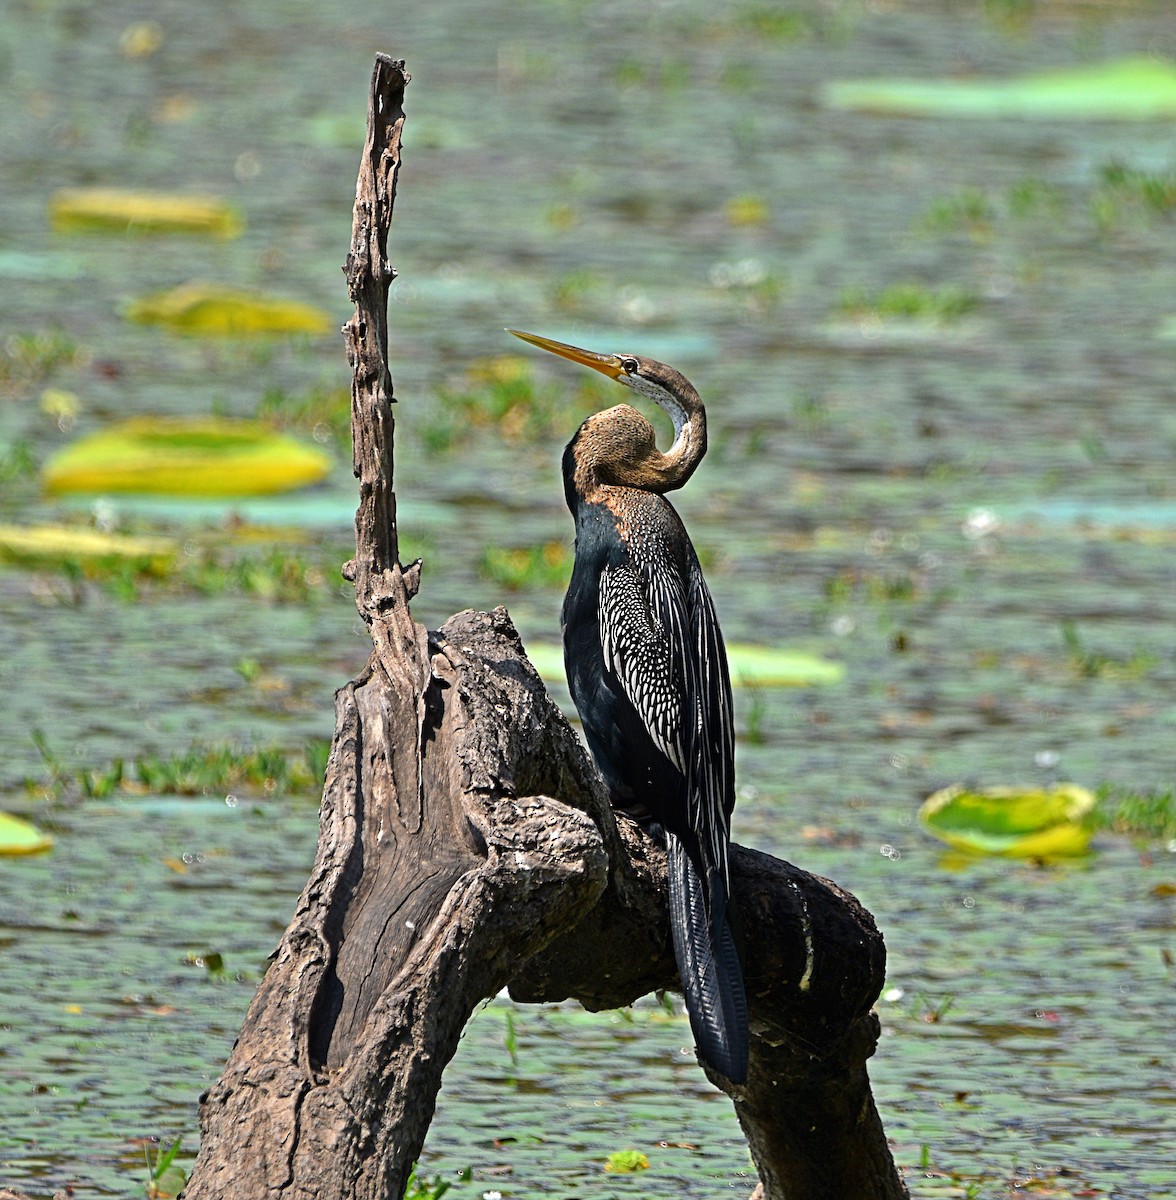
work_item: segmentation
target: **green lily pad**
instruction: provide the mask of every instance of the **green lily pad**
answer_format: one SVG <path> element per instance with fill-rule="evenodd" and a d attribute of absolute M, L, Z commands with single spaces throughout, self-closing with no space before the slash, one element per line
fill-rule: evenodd
<path fill-rule="evenodd" d="M 29 821 L 0 811 L 0 855 L 12 856 L 37 854 L 50 850 L 54 843 L 53 838 L 45 834 Z"/>
<path fill-rule="evenodd" d="M 221 285 L 191 282 L 167 291 L 148 295 L 133 302 L 127 309 L 127 319 L 143 324 L 160 325 L 177 332 L 200 336 L 223 336 L 234 337 L 271 334 L 321 334 L 331 331 L 337 323 L 324 311 L 302 302 L 261 295 Z"/>
<path fill-rule="evenodd" d="M 1158 59 L 1139 57 L 1009 79 L 943 79 L 939 80 L 883 79 L 830 82 L 822 91 L 822 100 L 828 107 L 888 114 L 977 118 L 1098 119 L 1145 120 L 1176 117 L 1176 66 Z"/>
<path fill-rule="evenodd" d="M 634 1149 L 613 1152 L 608 1157 L 604 1166 L 604 1171 L 612 1173 L 633 1173 L 649 1169 L 650 1165 L 648 1157 L 643 1153 Z"/>
<path fill-rule="evenodd" d="M 919 821 L 928 832 L 956 849 L 972 853 L 1024 858 L 1052 858 L 1080 856 L 1088 851 L 1092 831 L 1088 818 L 1097 800 L 1089 790 L 1065 782 L 1048 789 L 1001 787 L 972 791 L 954 785 L 930 795 L 919 810 Z"/>
<path fill-rule="evenodd" d="M 49 209 L 51 227 L 60 232 L 167 233 L 183 233 L 212 236 L 225 239 L 239 237 L 245 222 L 238 211 L 215 196 L 193 195 L 131 191 L 111 188 L 81 188 L 58 191 L 51 199 Z"/>
<path fill-rule="evenodd" d="M 0 526 L 0 558 L 24 566 L 56 565 L 67 561 L 101 565 L 128 564 L 141 571 L 161 575 L 166 574 L 174 564 L 177 544 L 170 538 L 146 536 L 127 536 L 62 525 L 40 525 L 36 526 Z"/>
<path fill-rule="evenodd" d="M 321 481 L 328 473 L 332 463 L 326 452 L 275 431 L 264 423 L 222 418 L 188 419 L 145 417 L 128 420 L 78 440 L 52 457 L 43 468 L 42 481 L 47 493 L 149 493 L 173 496 L 252 496 L 274 494 Z"/>
<path fill-rule="evenodd" d="M 838 683 L 844 678 L 845 670 L 844 664 L 798 650 L 736 643 L 726 646 L 733 686 L 763 687 L 806 686 Z"/>
<path fill-rule="evenodd" d="M 844 665 L 800 651 L 736 643 L 726 647 L 733 686 L 763 687 L 804 686 L 837 683 L 844 677 Z M 562 647 L 553 644 L 537 643 L 527 645 L 527 655 L 543 680 L 562 683 L 565 679 Z"/>

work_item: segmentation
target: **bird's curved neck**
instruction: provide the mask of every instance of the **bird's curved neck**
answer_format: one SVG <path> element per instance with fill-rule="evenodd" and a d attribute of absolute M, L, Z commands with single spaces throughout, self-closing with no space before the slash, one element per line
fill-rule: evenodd
<path fill-rule="evenodd" d="M 686 380 L 680 378 L 672 391 L 646 379 L 635 379 L 630 386 L 660 406 L 672 419 L 675 439 L 665 453 L 658 449 L 652 425 L 639 412 L 627 405 L 621 405 L 588 421 L 581 432 L 577 466 L 582 495 L 601 485 L 629 487 L 660 494 L 681 488 L 690 478 L 706 453 L 707 441 L 705 409 L 699 395 Z"/>
<path fill-rule="evenodd" d="M 659 471 L 667 481 L 666 486 L 657 490 L 673 490 L 684 485 L 697 467 L 706 451 L 706 429 L 705 410 L 700 398 L 695 394 L 691 401 L 684 402 L 677 397 L 664 394 L 651 396 L 671 418 L 674 428 L 674 440 L 669 450 L 663 453 L 655 451 Z"/>

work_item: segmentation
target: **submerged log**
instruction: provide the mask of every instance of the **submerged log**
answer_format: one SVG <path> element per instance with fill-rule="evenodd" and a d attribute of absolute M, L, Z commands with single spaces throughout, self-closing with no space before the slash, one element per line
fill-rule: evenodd
<path fill-rule="evenodd" d="M 625 1005 L 656 989 L 680 989 L 667 926 L 665 853 L 638 825 L 612 813 L 584 749 L 539 680 L 505 611 L 460 613 L 431 633 L 410 616 L 420 565 L 400 565 L 393 480 L 393 397 L 387 357 L 388 235 L 396 189 L 403 121 L 404 64 L 380 55 L 373 74 L 346 279 L 357 311 L 344 330 L 353 376 L 354 467 L 359 483 L 355 558 L 344 567 L 374 646 L 366 669 L 337 693 L 335 733 L 325 780 L 316 864 L 254 1000 L 221 1077 L 201 1100 L 201 1148 L 185 1196 L 190 1200 L 275 1197 L 398 1199 L 424 1142 L 445 1067 L 477 1005 L 506 987 L 519 1002 L 575 999 L 594 1010 Z M 756 851 L 732 847 L 734 900 L 744 929 L 752 1041 L 749 1079 L 741 1088 L 711 1077 L 734 1101 L 768 1200 L 897 1200 L 904 1195 L 871 1096 L 865 1065 L 879 1034 L 873 1005 L 884 978 L 884 947 L 869 913 L 835 885 Z"/>

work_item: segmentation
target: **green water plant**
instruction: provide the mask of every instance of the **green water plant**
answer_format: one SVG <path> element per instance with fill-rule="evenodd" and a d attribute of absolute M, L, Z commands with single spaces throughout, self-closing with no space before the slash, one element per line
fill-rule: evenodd
<path fill-rule="evenodd" d="M 504 1012 L 505 1021 L 504 1038 L 504 1046 L 508 1054 L 513 1072 L 517 1073 L 519 1065 L 518 1037 L 516 1024 L 512 1010 L 508 1007 Z"/>
<path fill-rule="evenodd" d="M 318 440 L 328 440 L 350 448 L 351 426 L 351 392 L 347 387 L 318 385 L 299 393 L 290 393 L 279 387 L 270 388 L 264 394 L 255 411 L 256 419 L 284 429 L 295 429 L 312 434 Z"/>
<path fill-rule="evenodd" d="M 1092 814 L 1094 829 L 1126 835 L 1150 841 L 1167 842 L 1176 841 L 1176 789 L 1170 788 L 1147 791 L 1120 787 L 1104 786 L 1097 791 L 1098 803 Z"/>
<path fill-rule="evenodd" d="M 59 330 L 50 329 L 33 332 L 17 332 L 6 337 L 0 347 L 0 393 L 18 391 L 44 382 L 61 368 L 76 365 L 83 355 L 77 344 L 70 336 Z"/>
<path fill-rule="evenodd" d="M 404 1195 L 404 1200 L 438 1200 L 451 1190 L 452 1183 L 438 1175 L 430 1179 L 418 1174 L 419 1163 L 413 1167 L 409 1175 Z M 472 1169 L 468 1167 L 458 1173 L 456 1178 L 459 1183 L 469 1182 L 472 1177 Z"/>
<path fill-rule="evenodd" d="M 244 750 L 231 745 L 193 746 L 187 751 L 171 756 L 141 758 L 134 762 L 132 776 L 141 789 L 158 794 L 194 795 L 225 792 L 235 788 L 266 793 L 309 792 L 321 787 L 322 775 L 316 772 L 322 753 L 312 748 L 292 753 L 275 746 Z"/>
<path fill-rule="evenodd" d="M 978 238 L 987 238 L 998 215 L 995 203 L 985 190 L 975 187 L 967 187 L 954 194 L 937 198 L 933 201 L 920 221 L 921 227 L 934 232 L 963 230 Z"/>
<path fill-rule="evenodd" d="M 606 394 L 596 380 L 578 381 L 570 387 L 562 380 L 540 379 L 528 359 L 515 355 L 500 355 L 471 362 L 460 382 L 437 389 L 427 423 L 416 428 L 428 451 L 445 453 L 481 431 L 490 432 L 510 444 L 533 444 L 566 437 L 568 431 L 601 405 Z"/>
<path fill-rule="evenodd" d="M 937 791 L 922 804 L 917 817 L 926 831 L 955 849 L 966 853 L 1043 860 L 1078 856 L 1087 853 L 1094 826 L 1090 818 L 1097 799 L 1092 792 L 1073 783 L 1060 783 L 1048 788 L 1000 786 L 974 790 L 955 785 Z"/>
<path fill-rule="evenodd" d="M 1128 213 L 1142 218 L 1169 217 L 1176 212 L 1176 168 L 1159 171 L 1148 171 L 1129 166 L 1117 159 L 1103 164 L 1099 169 L 1097 185 L 1091 197 L 1091 210 L 1097 225 L 1103 232 L 1115 228 Z"/>
<path fill-rule="evenodd" d="M 1154 656 L 1144 653 L 1137 653 L 1129 656 L 1109 655 L 1089 648 L 1080 635 L 1074 622 L 1067 619 L 1060 623 L 1061 635 L 1070 665 L 1079 676 L 1089 679 L 1100 678 L 1133 678 L 1146 673 L 1156 665 Z"/>
<path fill-rule="evenodd" d="M 984 118 L 1156 120 L 1176 116 L 1176 67 L 1161 58 L 1136 57 L 1009 78 L 895 79 L 869 79 L 828 82 L 821 91 L 822 102 L 830 108 L 925 117 Z"/>
<path fill-rule="evenodd" d="M 148 1173 L 145 1188 L 147 1200 L 167 1200 L 178 1195 L 187 1182 L 187 1174 L 175 1161 L 182 1145 L 182 1134 L 167 1147 L 160 1144 L 154 1147 L 144 1145 L 144 1156 L 146 1168 Z"/>
<path fill-rule="evenodd" d="M 840 682 L 845 674 L 844 664 L 803 651 L 782 647 L 768 647 L 743 643 L 731 643 L 726 646 L 732 686 L 771 688 L 776 687 L 828 685 Z M 564 681 L 563 651 L 559 646 L 550 643 L 536 642 L 527 644 L 527 656 L 543 679 L 555 682 Z"/>
<path fill-rule="evenodd" d="M 571 572 L 571 554 L 566 542 L 552 541 L 535 546 L 515 547 L 486 547 L 478 562 L 479 574 L 512 592 L 533 588 L 550 588 L 565 585 Z"/>
<path fill-rule="evenodd" d="M 267 794 L 310 794 L 322 788 L 331 742 L 314 738 L 295 751 L 273 746 L 246 748 L 230 744 L 196 745 L 171 755 L 142 757 L 128 761 L 120 759 L 104 767 L 67 767 L 42 730 L 33 730 L 31 737 L 48 771 L 45 781 L 26 780 L 26 789 L 60 797 L 75 794 L 90 799 L 106 799 L 121 792 L 131 794 L 202 795 L 231 793 L 235 790 Z"/>
<path fill-rule="evenodd" d="M 37 470 L 37 461 L 31 446 L 27 441 L 19 438 L 0 452 L 0 484 L 4 484 L 35 477 Z"/>
<path fill-rule="evenodd" d="M 636 1173 L 650 1168 L 650 1161 L 644 1153 L 635 1149 L 627 1149 L 613 1152 L 607 1156 L 604 1166 L 604 1171 L 612 1173 Z"/>
<path fill-rule="evenodd" d="M 947 323 L 957 320 L 976 308 L 980 302 L 979 294 L 970 289 L 956 285 L 947 285 L 937 288 L 914 282 L 900 282 L 872 292 L 858 286 L 847 287 L 842 293 L 838 306 L 842 314 L 858 318 L 870 316 L 882 319 L 917 320 Z"/>

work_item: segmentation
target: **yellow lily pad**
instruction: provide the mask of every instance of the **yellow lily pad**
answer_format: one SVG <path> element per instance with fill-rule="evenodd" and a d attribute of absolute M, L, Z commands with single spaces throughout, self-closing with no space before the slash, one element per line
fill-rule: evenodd
<path fill-rule="evenodd" d="M 186 233 L 229 239 L 239 236 L 244 228 L 244 220 L 237 210 L 216 196 L 145 192 L 108 188 L 80 188 L 57 191 L 50 200 L 49 211 L 51 227 L 59 232 Z"/>
<path fill-rule="evenodd" d="M 255 496 L 287 491 L 321 481 L 328 473 L 332 464 L 328 454 L 258 422 L 223 418 L 194 419 L 138 417 L 80 439 L 53 456 L 44 466 L 41 479 L 47 493 L 149 493 L 174 496 Z"/>
<path fill-rule="evenodd" d="M 163 575 L 174 565 L 177 544 L 169 538 L 146 536 L 125 536 L 89 529 L 58 525 L 34 526 L 0 526 L 0 559 L 26 566 L 54 565 L 69 561 L 87 564 L 111 565 L 126 562 L 141 571 Z"/>
<path fill-rule="evenodd" d="M 0 855 L 16 856 L 42 853 L 52 848 L 54 840 L 30 822 L 10 814 L 0 812 Z"/>
<path fill-rule="evenodd" d="M 191 282 L 167 291 L 148 295 L 131 303 L 126 311 L 128 319 L 142 324 L 159 325 L 180 333 L 203 336 L 247 336 L 263 334 L 321 334 L 332 330 L 337 324 L 327 313 L 313 306 L 297 301 L 265 296 L 221 285 Z"/>
<path fill-rule="evenodd" d="M 1163 60 L 1139 57 L 1006 79 L 881 79 L 831 82 L 822 90 L 823 102 L 830 107 L 888 114 L 977 118 L 1095 119 L 1162 119 L 1176 116 L 1176 67 Z"/>
<path fill-rule="evenodd" d="M 727 646 L 729 666 L 733 686 L 763 687 L 806 686 L 839 682 L 844 676 L 844 664 L 823 659 L 801 651 L 737 643 Z M 547 642 L 527 645 L 527 656 L 541 677 L 550 682 L 564 682 L 565 676 L 562 647 Z"/>
<path fill-rule="evenodd" d="M 1078 856 L 1087 853 L 1092 832 L 1088 818 L 1097 800 L 1092 792 L 1075 784 L 1063 783 L 1048 789 L 997 787 L 972 791 L 957 785 L 940 790 L 928 798 L 920 808 L 919 821 L 928 832 L 954 848 L 970 853 L 1041 859 Z"/>

